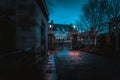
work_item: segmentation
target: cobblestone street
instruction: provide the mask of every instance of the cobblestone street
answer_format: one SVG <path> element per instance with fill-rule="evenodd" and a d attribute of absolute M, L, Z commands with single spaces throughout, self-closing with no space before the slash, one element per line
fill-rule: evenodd
<path fill-rule="evenodd" d="M 88 53 L 86 52 L 78 51 L 74 51 L 62 50 L 64 51 L 60 51 L 56 52 L 55 57 L 56 66 L 57 78 L 59 80 L 100 80 L 104 79 L 111 80 L 119 80 L 120 78 L 119 76 L 120 72 L 120 66 L 119 64 L 114 62 L 111 60 L 104 57 L 93 54 Z"/>

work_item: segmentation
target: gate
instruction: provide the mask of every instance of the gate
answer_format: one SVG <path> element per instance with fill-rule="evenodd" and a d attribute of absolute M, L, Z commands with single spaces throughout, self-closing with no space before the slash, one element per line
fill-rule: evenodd
<path fill-rule="evenodd" d="M 70 49 L 71 49 L 71 41 L 69 41 L 71 40 L 67 41 L 63 39 L 56 39 L 55 42 L 56 51 L 57 50 Z"/>

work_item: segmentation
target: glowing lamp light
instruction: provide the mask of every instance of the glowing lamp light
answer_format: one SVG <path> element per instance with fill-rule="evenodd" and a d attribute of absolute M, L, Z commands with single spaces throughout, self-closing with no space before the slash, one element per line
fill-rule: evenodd
<path fill-rule="evenodd" d="M 48 26 L 51 28 L 52 28 L 52 25 Z"/>
<path fill-rule="evenodd" d="M 73 26 L 74 29 L 76 26 Z"/>
<path fill-rule="evenodd" d="M 113 28 L 116 29 L 116 27 Z"/>

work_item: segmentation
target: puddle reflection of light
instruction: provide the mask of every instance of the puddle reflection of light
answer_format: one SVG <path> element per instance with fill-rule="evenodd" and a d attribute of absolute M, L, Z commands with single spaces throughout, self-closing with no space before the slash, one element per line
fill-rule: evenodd
<path fill-rule="evenodd" d="M 82 59 L 80 56 L 80 52 L 76 51 L 72 51 L 70 52 L 69 53 L 69 54 L 72 60 L 75 60 L 73 61 L 78 62 L 79 60 L 83 60 Z"/>

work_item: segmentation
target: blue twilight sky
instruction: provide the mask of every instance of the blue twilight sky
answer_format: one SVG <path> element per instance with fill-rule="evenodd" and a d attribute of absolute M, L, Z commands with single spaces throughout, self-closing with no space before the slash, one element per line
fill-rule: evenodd
<path fill-rule="evenodd" d="M 78 18 L 79 20 L 79 15 L 82 14 L 82 9 L 81 9 L 83 5 L 84 4 L 88 1 L 86 0 L 46 0 L 47 5 L 49 13 L 49 17 L 50 21 L 53 20 L 54 20 L 54 23 L 63 24 L 68 24 L 73 23 L 73 25 Z"/>

